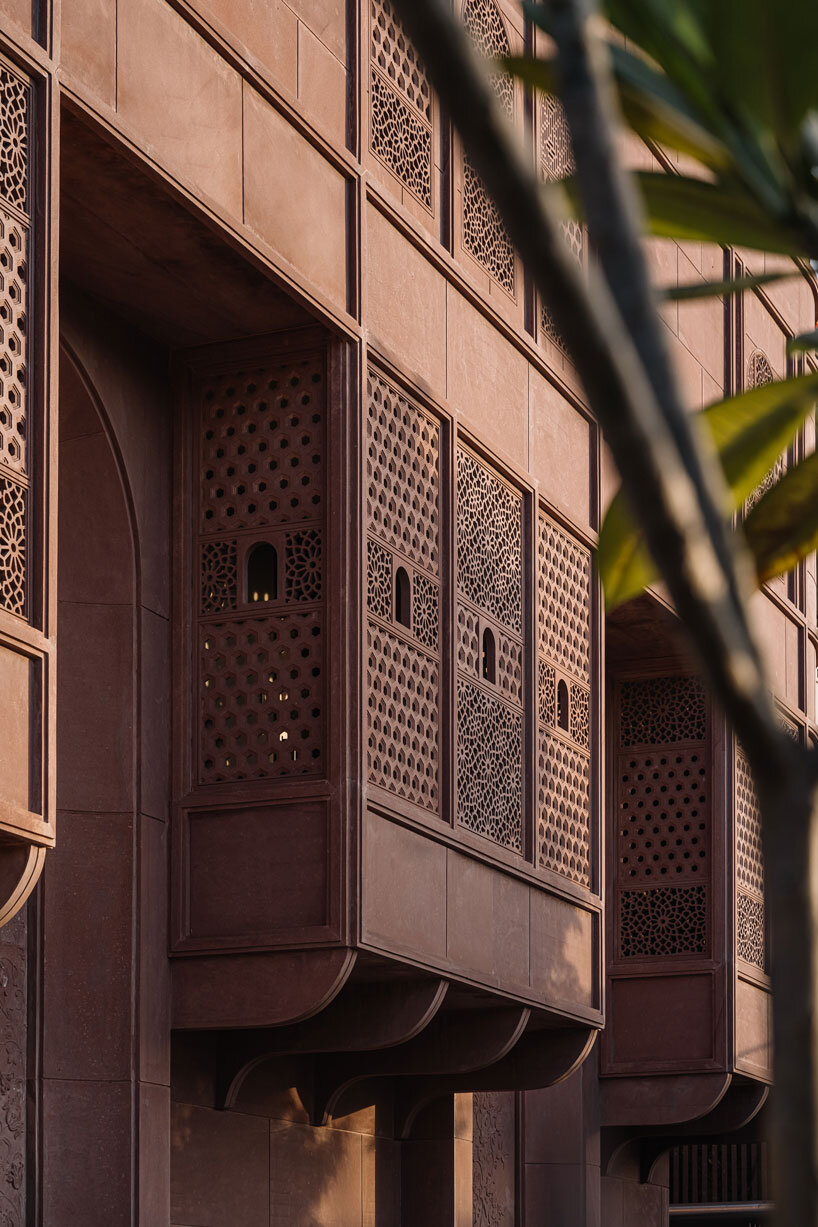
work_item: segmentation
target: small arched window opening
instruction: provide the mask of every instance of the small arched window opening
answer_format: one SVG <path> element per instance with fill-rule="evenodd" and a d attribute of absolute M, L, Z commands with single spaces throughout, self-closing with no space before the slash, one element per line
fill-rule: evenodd
<path fill-rule="evenodd" d="M 557 693 L 557 714 L 558 726 L 565 731 L 569 731 L 569 700 L 568 689 L 565 681 L 560 680 L 558 684 Z"/>
<path fill-rule="evenodd" d="M 492 683 L 496 683 L 496 664 L 495 641 L 494 635 L 490 628 L 485 628 L 483 633 L 482 642 L 482 656 L 481 660 L 482 668 L 482 677 L 486 680 Z"/>
<path fill-rule="evenodd" d="M 268 542 L 260 542 L 252 547 L 246 557 L 246 589 L 248 602 L 264 602 L 277 599 L 278 573 L 278 562 L 276 549 Z"/>
<path fill-rule="evenodd" d="M 411 585 L 408 573 L 403 567 L 399 567 L 396 572 L 395 579 L 395 621 L 411 629 Z"/>

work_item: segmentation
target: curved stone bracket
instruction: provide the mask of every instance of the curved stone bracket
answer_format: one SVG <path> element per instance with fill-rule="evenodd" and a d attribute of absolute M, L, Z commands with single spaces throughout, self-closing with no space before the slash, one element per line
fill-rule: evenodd
<path fill-rule="evenodd" d="M 46 848 L 36 845 L 9 842 L 0 845 L 0 927 L 9 922 L 23 906 L 36 886 L 42 873 L 45 862 Z"/>
<path fill-rule="evenodd" d="M 238 1027 L 271 1027 L 307 1019 L 325 1008 L 343 988 L 355 965 L 356 953 L 345 946 L 312 950 L 222 954 L 176 957 L 172 961 L 173 1028 L 178 1029 L 213 1030 L 231 1030 Z"/>
<path fill-rule="evenodd" d="M 509 1091 L 541 1089 L 556 1084 L 572 1074 L 588 1056 L 599 1032 L 590 1028 L 575 1027 L 527 1031 L 504 1057 L 484 1068 L 468 1073 L 446 1078 L 423 1077 L 404 1081 L 397 1087 L 395 1113 L 396 1136 L 406 1140 L 410 1137 L 420 1115 L 431 1102 L 444 1095 L 478 1091 Z"/>
<path fill-rule="evenodd" d="M 270 1029 L 232 1032 L 224 1036 L 221 1046 L 224 1090 L 222 1106 L 229 1109 L 236 1104 L 242 1085 L 255 1069 L 275 1056 L 296 1054 L 378 1050 L 406 1043 L 422 1032 L 436 1015 L 445 998 L 449 982 L 437 979 L 398 982 L 361 984 L 349 981 L 323 1011 L 300 1024 Z"/>
<path fill-rule="evenodd" d="M 448 1077 L 482 1068 L 502 1059 L 514 1046 L 528 1023 L 530 1011 L 526 1006 L 485 1010 L 454 1010 L 439 1014 L 422 1033 L 409 1043 L 384 1051 L 316 1059 L 313 1112 L 313 1124 L 325 1124 L 333 1116 L 347 1113 L 372 1100 L 372 1082 L 387 1077 L 425 1076 Z"/>

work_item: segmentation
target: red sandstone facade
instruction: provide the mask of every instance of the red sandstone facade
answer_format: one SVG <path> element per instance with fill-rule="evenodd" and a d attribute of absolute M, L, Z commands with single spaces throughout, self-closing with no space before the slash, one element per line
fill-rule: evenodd
<path fill-rule="evenodd" d="M 0 0 L 0 972 L 0 1225 L 9 1227 L 661 1227 L 674 1201 L 767 1201 L 762 1109 L 771 1079 L 769 959 L 757 809 L 745 758 L 700 683 L 660 591 L 605 622 L 591 551 L 613 480 L 572 366 L 385 0 Z M 814 285 L 800 272 L 779 287 L 723 303 L 666 308 L 667 335 L 691 407 L 786 372 L 785 339 L 816 321 Z M 812 563 L 756 598 L 782 721 L 799 740 L 815 725 L 818 620 Z M 498 77 L 496 91 L 547 178 L 566 174 L 572 157 L 557 105 Z M 763 263 L 757 256 L 662 242 L 649 249 L 659 283 L 688 282 Z M 516 4 L 465 0 L 462 14 L 485 54 L 522 49 L 530 35 Z M 578 261 L 589 259 L 580 227 L 565 230 Z M 635 163 L 673 156 L 631 147 Z"/>

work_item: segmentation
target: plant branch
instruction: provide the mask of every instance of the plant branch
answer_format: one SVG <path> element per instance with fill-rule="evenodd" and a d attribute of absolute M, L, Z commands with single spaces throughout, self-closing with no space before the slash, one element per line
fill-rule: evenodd
<path fill-rule="evenodd" d="M 635 225 L 638 209 L 617 165 L 610 117 L 615 113 L 605 73 L 577 0 L 552 0 L 567 110 L 586 215 L 616 299 L 604 279 L 590 275 L 587 286 L 564 246 L 554 194 L 544 188 L 496 103 L 490 79 L 445 0 L 392 0 L 395 7 L 498 210 L 510 236 L 566 342 L 618 468 L 628 500 L 700 658 L 709 682 L 742 742 L 756 777 L 763 811 L 769 894 L 780 944 L 774 965 L 778 1184 L 782 1227 L 804 1227 L 818 1223 L 815 1108 L 818 1064 L 814 1058 L 816 994 L 816 903 L 809 876 L 816 870 L 816 754 L 792 744 L 779 726 L 743 601 L 749 587 L 744 560 L 735 550 L 721 509 L 725 504 L 718 472 L 702 450 L 681 403 L 664 346 Z"/>
<path fill-rule="evenodd" d="M 723 505 L 712 466 L 705 462 L 691 426 L 675 395 L 661 404 L 606 282 L 590 273 L 587 283 L 565 247 L 556 196 L 539 181 L 532 164 L 497 104 L 487 68 L 477 57 L 464 30 L 444 0 L 394 0 L 394 5 L 462 139 L 471 160 L 496 203 L 511 238 L 568 345 L 589 400 L 613 454 L 636 519 L 644 529 L 649 548 L 668 585 L 678 613 L 695 644 L 714 691 L 730 717 L 749 754 L 763 759 L 771 772 L 793 766 L 792 748 L 778 727 L 757 650 L 741 600 L 745 585 L 719 507 Z M 575 135 L 577 169 L 584 160 L 584 131 Z M 613 157 L 613 140 L 593 153 L 594 160 Z M 654 373 L 656 384 L 664 387 L 657 358 Z"/>

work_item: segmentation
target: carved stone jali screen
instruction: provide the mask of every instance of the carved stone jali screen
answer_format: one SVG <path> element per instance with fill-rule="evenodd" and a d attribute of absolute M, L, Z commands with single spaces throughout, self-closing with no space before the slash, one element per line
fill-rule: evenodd
<path fill-rule="evenodd" d="M 537 633 L 538 639 L 537 678 L 538 750 L 537 773 L 537 861 L 540 866 L 552 869 L 585 886 L 592 887 L 590 804 L 591 559 L 589 551 L 541 511 L 538 517 L 537 546 Z"/>
<path fill-rule="evenodd" d="M 55 434 L 46 415 L 52 411 L 46 359 L 49 353 L 48 211 L 50 163 L 42 135 L 46 127 L 46 100 L 35 79 L 0 58 L 0 685 L 6 716 L 0 754 L 0 853 L 21 862 L 10 869 L 6 879 L 19 881 L 11 896 L 0 899 L 0 925 L 22 904 L 41 872 L 45 848 L 54 844 L 53 685 L 49 656 L 54 644 L 55 585 L 49 583 L 54 542 L 49 535 L 49 506 L 54 487 L 50 459 Z"/>
<path fill-rule="evenodd" d="M 368 374 L 366 414 L 366 633 L 367 778 L 371 788 L 422 811 L 593 890 L 591 814 L 591 552 L 543 510 L 538 516 L 535 549 L 529 548 L 532 496 L 462 438 L 448 467 L 450 423 L 436 417 L 374 367 Z M 454 591 L 453 661 L 445 650 L 446 582 L 451 574 Z M 453 813 L 449 813 L 450 782 L 442 777 L 451 727 L 454 774 Z M 529 695 L 529 643 L 536 643 L 537 685 Z M 533 742 L 529 712 L 533 713 L 537 739 L 533 761 L 528 748 Z M 448 559 L 449 517 L 453 519 L 454 556 Z"/>
<path fill-rule="evenodd" d="M 457 817 L 460 824 L 518 853 L 524 850 L 523 811 L 523 740 L 524 736 L 523 649 L 523 497 L 473 454 L 461 447 L 457 453 Z"/>
<path fill-rule="evenodd" d="M 198 449 L 199 497 L 195 541 L 200 562 L 198 600 L 198 751 L 195 781 L 204 784 L 287 775 L 322 774 L 324 665 L 322 563 L 325 378 L 321 355 L 216 375 L 200 386 Z"/>
<path fill-rule="evenodd" d="M 736 866 L 736 952 L 738 957 L 762 972 L 768 971 L 767 940 L 765 918 L 764 883 L 764 868 L 761 835 L 761 821 L 755 786 L 748 761 L 740 745 L 735 746 L 735 787 L 734 791 Z"/>
<path fill-rule="evenodd" d="M 485 269 L 489 276 L 511 296 L 515 298 L 515 256 L 513 246 L 497 209 L 465 152 L 462 157 L 462 242 L 464 250 Z M 462 18 L 478 52 L 487 58 L 507 57 L 511 52 L 510 41 L 500 9 L 494 0 L 463 0 Z M 499 102 L 511 121 L 515 119 L 515 93 L 512 78 L 506 73 L 493 73 L 492 80 Z"/>
<path fill-rule="evenodd" d="M 431 88 L 416 52 L 395 16 L 388 0 L 370 0 L 370 147 L 372 152 L 426 209 L 433 213 L 433 105 Z"/>
<path fill-rule="evenodd" d="M 31 101 L 30 85 L 0 63 L 0 606 L 24 619 L 28 612 L 29 578 L 27 571 L 30 463 L 27 433 L 28 398 L 27 385 L 28 356 L 30 201 L 28 156 Z"/>
<path fill-rule="evenodd" d="M 367 773 L 369 783 L 437 815 L 441 812 L 440 759 L 440 619 L 441 425 L 407 398 L 374 369 L 369 371 L 367 386 L 366 429 L 367 613 L 366 701 L 368 714 Z"/>
<path fill-rule="evenodd" d="M 708 706 L 703 686 L 694 676 L 676 675 L 622 680 L 617 685 L 616 817 L 615 826 L 616 959 L 622 961 L 710 954 L 710 902 L 712 790 Z"/>

